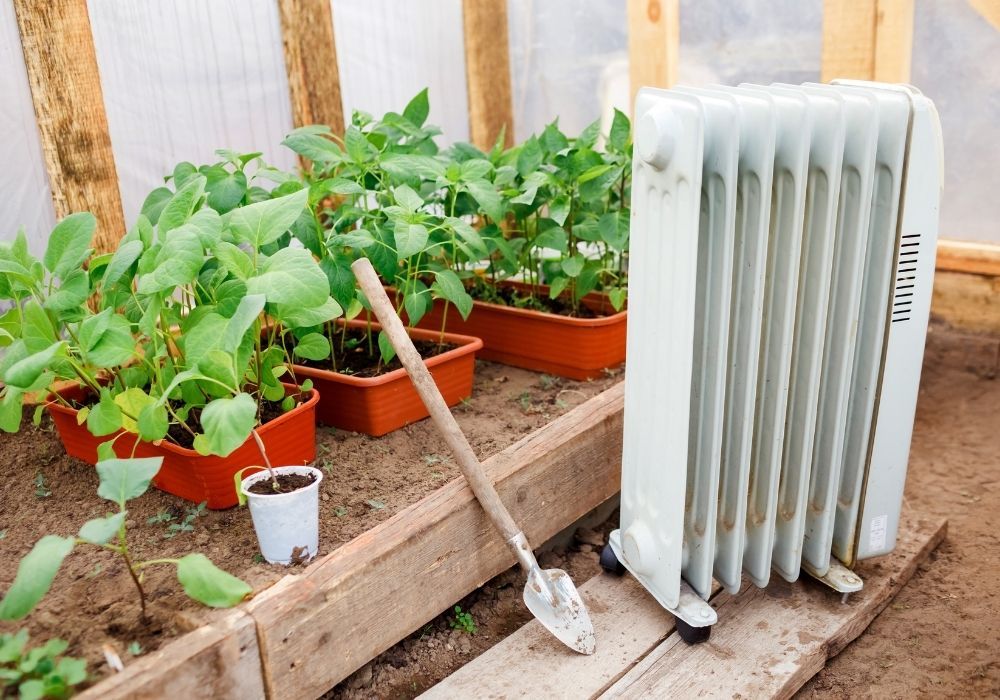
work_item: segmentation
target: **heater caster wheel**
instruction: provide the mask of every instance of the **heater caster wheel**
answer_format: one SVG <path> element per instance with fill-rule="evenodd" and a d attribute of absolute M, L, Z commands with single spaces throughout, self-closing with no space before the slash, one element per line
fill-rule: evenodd
<path fill-rule="evenodd" d="M 696 644 L 707 641 L 710 637 L 712 626 L 694 627 L 690 625 L 680 618 L 675 616 L 676 629 L 683 641 L 690 645 Z"/>
<path fill-rule="evenodd" d="M 601 567 L 608 572 L 620 576 L 626 572 L 626 568 L 621 564 L 609 543 L 604 547 L 601 553 L 599 562 Z"/>

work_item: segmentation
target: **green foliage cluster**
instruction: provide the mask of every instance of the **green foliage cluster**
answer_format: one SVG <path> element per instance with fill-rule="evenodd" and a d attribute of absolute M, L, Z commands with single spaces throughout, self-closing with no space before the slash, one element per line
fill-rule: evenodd
<path fill-rule="evenodd" d="M 457 629 L 470 634 L 475 634 L 478 628 L 471 613 L 462 610 L 461 606 L 454 606 L 454 616 L 449 621 L 449 626 L 453 629 Z"/>
<path fill-rule="evenodd" d="M 63 656 L 69 644 L 63 639 L 51 639 L 41 646 L 28 648 L 28 630 L 23 629 L 14 634 L 0 634 L 0 697 L 18 697 L 22 700 L 60 699 L 70 697 L 74 687 L 87 679 L 86 660 Z"/>

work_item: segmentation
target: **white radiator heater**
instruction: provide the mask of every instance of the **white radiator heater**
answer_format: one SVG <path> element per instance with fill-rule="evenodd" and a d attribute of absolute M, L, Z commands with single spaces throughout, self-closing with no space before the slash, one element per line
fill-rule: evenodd
<path fill-rule="evenodd" d="M 863 581 L 850 570 L 857 561 L 892 551 L 896 540 L 932 290 L 942 169 L 941 133 L 933 103 L 910 86 L 836 80 L 832 85 L 813 84 L 640 90 L 636 103 L 621 521 L 601 562 L 608 568 L 625 567 L 679 620 L 679 628 L 689 642 L 706 638 L 717 614 L 708 603 L 714 577 L 731 594 L 739 590 L 744 573 L 756 586 L 767 586 L 772 571 L 792 582 L 804 571 L 844 594 L 859 590 Z"/>

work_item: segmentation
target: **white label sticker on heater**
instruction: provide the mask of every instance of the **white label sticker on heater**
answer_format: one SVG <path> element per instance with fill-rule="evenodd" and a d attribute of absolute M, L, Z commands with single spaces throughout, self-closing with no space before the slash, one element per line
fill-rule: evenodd
<path fill-rule="evenodd" d="M 879 550 L 884 549 L 886 542 L 888 519 L 888 515 L 881 515 L 874 518 L 871 522 L 870 531 L 869 548 L 872 550 Z"/>

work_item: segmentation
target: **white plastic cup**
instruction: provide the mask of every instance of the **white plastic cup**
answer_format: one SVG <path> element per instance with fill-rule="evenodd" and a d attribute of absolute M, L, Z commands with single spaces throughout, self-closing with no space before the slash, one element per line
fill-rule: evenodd
<path fill-rule="evenodd" d="M 266 469 L 241 480 L 241 490 L 247 499 L 262 556 L 270 563 L 288 565 L 292 562 L 293 552 L 298 547 L 300 554 L 298 560 L 311 560 L 318 553 L 318 530 L 319 488 L 323 475 L 320 470 L 307 466 L 284 466 L 273 468 L 277 475 L 297 474 L 302 475 L 312 475 L 316 478 L 308 487 L 288 493 L 258 494 L 248 491 L 253 484 L 271 479 Z"/>

